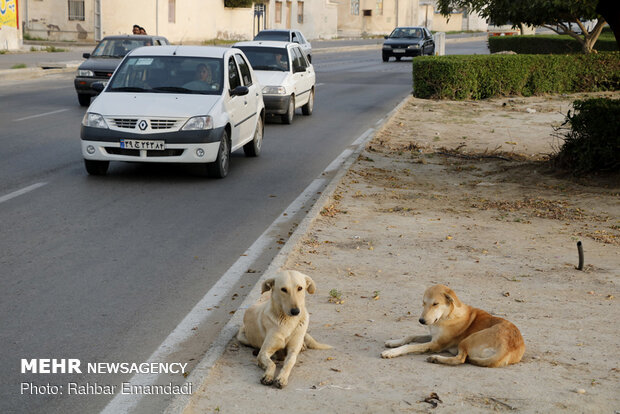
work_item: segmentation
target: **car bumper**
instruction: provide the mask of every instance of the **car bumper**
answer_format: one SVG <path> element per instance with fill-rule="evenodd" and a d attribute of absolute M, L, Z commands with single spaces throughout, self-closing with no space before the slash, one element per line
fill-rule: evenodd
<path fill-rule="evenodd" d="M 405 48 L 403 52 L 395 52 L 394 50 L 390 49 L 384 49 L 382 50 L 383 56 L 392 57 L 390 56 L 398 57 L 396 56 L 405 57 L 411 57 L 420 56 L 421 54 L 422 49 L 406 49 Z"/>
<path fill-rule="evenodd" d="M 263 98 L 265 106 L 265 112 L 268 114 L 277 114 L 281 115 L 287 113 L 290 97 L 291 96 L 273 95 L 263 95 Z"/>
<path fill-rule="evenodd" d="M 92 96 L 96 96 L 100 93 L 92 89 L 92 84 L 96 82 L 105 82 L 109 81 L 109 78 L 104 78 L 82 77 L 76 77 L 74 80 L 74 85 L 77 93 Z"/>
<path fill-rule="evenodd" d="M 204 163 L 216 161 L 220 140 L 225 128 L 220 128 L 204 131 L 181 131 L 156 134 L 145 134 L 125 133 L 121 131 L 86 127 L 82 126 L 81 141 L 82 155 L 86 160 L 105 161 L 152 162 L 161 163 Z M 152 140 L 165 142 L 165 150 L 142 150 L 121 148 L 121 139 Z"/>

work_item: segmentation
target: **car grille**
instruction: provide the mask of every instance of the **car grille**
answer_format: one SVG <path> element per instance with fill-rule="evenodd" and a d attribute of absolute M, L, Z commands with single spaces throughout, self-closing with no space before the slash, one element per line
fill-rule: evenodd
<path fill-rule="evenodd" d="M 151 129 L 171 129 L 175 127 L 178 121 L 177 120 L 157 119 L 152 119 L 150 122 Z"/>
<path fill-rule="evenodd" d="M 406 44 L 393 44 L 391 45 L 392 49 L 405 49 L 410 45 Z"/>
<path fill-rule="evenodd" d="M 131 129 L 135 128 L 137 121 L 137 119 L 128 119 L 118 118 L 114 118 L 112 119 L 111 120 L 113 125 L 119 128 L 126 128 Z"/>
<path fill-rule="evenodd" d="M 184 153 L 184 149 L 167 149 L 160 151 L 156 151 L 146 150 L 146 157 L 163 157 L 180 156 Z M 140 157 L 140 150 L 129 149 L 114 147 L 106 147 L 105 150 L 108 154 L 129 156 Z"/>
<path fill-rule="evenodd" d="M 109 78 L 112 76 L 113 72 L 109 71 L 94 71 L 94 73 L 95 77 L 102 78 Z"/>
<path fill-rule="evenodd" d="M 180 121 L 173 119 L 150 119 L 149 123 L 151 130 L 155 130 L 172 129 L 176 127 Z M 129 129 L 135 129 L 138 119 L 132 118 L 111 118 L 107 120 L 109 120 L 113 126 L 118 128 Z"/>

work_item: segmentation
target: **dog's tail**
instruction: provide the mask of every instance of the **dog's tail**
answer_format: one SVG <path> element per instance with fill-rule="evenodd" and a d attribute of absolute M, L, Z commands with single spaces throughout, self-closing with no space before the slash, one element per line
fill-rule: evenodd
<path fill-rule="evenodd" d="M 320 343 L 315 340 L 310 334 L 306 333 L 304 339 L 304 343 L 307 348 L 312 349 L 319 349 L 323 350 L 332 348 L 332 346 L 325 344 Z"/>

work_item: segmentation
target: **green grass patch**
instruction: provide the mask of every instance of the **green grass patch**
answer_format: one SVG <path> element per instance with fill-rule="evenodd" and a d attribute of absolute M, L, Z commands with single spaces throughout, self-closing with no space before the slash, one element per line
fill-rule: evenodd
<path fill-rule="evenodd" d="M 27 66 L 26 64 L 20 63 L 21 64 L 16 64 L 11 67 L 11 69 L 19 69 L 26 68 Z"/>

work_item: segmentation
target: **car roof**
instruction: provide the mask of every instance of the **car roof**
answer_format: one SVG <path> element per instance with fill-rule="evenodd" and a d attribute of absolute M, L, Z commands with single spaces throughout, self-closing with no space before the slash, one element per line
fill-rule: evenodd
<path fill-rule="evenodd" d="M 235 43 L 234 47 L 263 47 L 280 48 L 284 48 L 291 47 L 298 44 L 296 43 L 280 41 L 260 40 L 255 41 L 246 41 Z"/>
<path fill-rule="evenodd" d="M 165 46 L 152 46 L 142 47 L 135 49 L 130 52 L 131 56 L 179 56 L 198 57 L 223 58 L 228 51 L 236 51 L 242 53 L 239 49 L 225 47 L 211 46 L 193 46 L 171 45 L 167 45 Z"/>
<path fill-rule="evenodd" d="M 425 29 L 425 27 L 419 26 L 399 26 L 394 29 Z"/>
<path fill-rule="evenodd" d="M 161 38 L 165 39 L 166 38 L 162 36 L 150 35 L 112 35 L 110 36 L 106 36 L 101 40 L 106 40 L 110 39 L 114 40 L 119 39 L 133 39 L 144 40 L 157 38 Z"/>
<path fill-rule="evenodd" d="M 291 29 L 265 29 L 267 30 L 262 30 L 258 33 L 268 32 L 266 33 L 277 32 L 292 32 L 297 31 L 299 30 Z"/>

